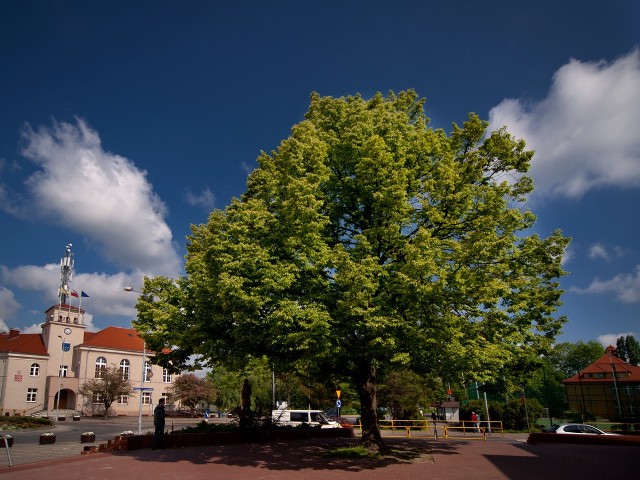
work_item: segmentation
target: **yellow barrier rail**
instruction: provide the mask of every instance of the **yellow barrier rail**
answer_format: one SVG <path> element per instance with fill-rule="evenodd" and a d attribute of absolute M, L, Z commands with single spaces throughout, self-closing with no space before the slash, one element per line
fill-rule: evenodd
<path fill-rule="evenodd" d="M 379 420 L 379 427 L 381 432 L 390 431 L 392 436 L 396 435 L 396 432 L 402 433 L 406 437 L 432 435 L 436 439 L 441 437 L 445 439 L 454 438 L 464 438 L 470 440 L 476 439 L 486 441 L 487 435 L 498 433 L 504 437 L 504 433 L 502 421 L 483 421 L 483 427 L 476 426 L 475 422 L 467 421 L 452 423 L 440 421 L 422 420 Z M 359 421 L 354 427 L 362 430 L 362 426 Z"/>

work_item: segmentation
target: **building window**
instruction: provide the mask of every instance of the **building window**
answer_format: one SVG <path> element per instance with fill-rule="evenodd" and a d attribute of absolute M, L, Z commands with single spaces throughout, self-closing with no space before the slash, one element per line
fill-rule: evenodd
<path fill-rule="evenodd" d="M 67 377 L 68 370 L 68 366 L 66 365 L 60 365 L 60 369 L 59 374 L 60 377 Z"/>
<path fill-rule="evenodd" d="M 95 378 L 103 378 L 106 371 L 107 366 L 107 362 L 105 357 L 100 357 L 96 359 L 95 370 Z"/>
<path fill-rule="evenodd" d="M 125 359 L 124 359 L 120 362 L 120 366 L 121 376 L 123 380 L 129 380 L 130 372 L 130 364 L 129 360 Z"/>
<path fill-rule="evenodd" d="M 172 375 L 171 374 L 167 368 L 164 368 L 163 371 L 163 382 L 166 383 L 171 383 L 172 379 Z"/>
<path fill-rule="evenodd" d="M 150 405 L 151 403 L 151 393 L 149 392 L 142 392 L 142 403 L 145 405 Z"/>
<path fill-rule="evenodd" d="M 145 362 L 145 369 L 144 382 L 150 382 L 153 375 L 152 372 L 152 368 L 150 362 L 146 361 L 148 362 Z"/>
<path fill-rule="evenodd" d="M 29 403 L 33 403 L 37 401 L 37 388 L 28 388 L 27 395 L 27 402 Z"/>
<path fill-rule="evenodd" d="M 633 392 L 633 387 L 630 385 L 624 385 L 623 388 L 624 394 L 628 396 L 631 396 Z"/>
<path fill-rule="evenodd" d="M 30 376 L 34 377 L 38 377 L 40 368 L 39 364 L 35 363 L 33 363 L 30 368 Z"/>
<path fill-rule="evenodd" d="M 118 403 L 121 404 L 128 404 L 128 398 L 130 398 L 126 395 L 120 395 L 118 398 Z"/>

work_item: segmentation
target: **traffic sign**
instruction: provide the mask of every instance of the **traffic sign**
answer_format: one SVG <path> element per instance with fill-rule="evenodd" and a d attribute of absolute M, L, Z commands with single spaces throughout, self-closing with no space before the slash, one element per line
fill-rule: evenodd
<path fill-rule="evenodd" d="M 341 400 L 339 399 L 337 400 L 336 401 L 336 408 L 341 408 L 342 404 Z"/>
<path fill-rule="evenodd" d="M 65 353 L 66 352 L 70 351 L 70 343 L 64 342 L 62 344 L 62 349 Z"/>

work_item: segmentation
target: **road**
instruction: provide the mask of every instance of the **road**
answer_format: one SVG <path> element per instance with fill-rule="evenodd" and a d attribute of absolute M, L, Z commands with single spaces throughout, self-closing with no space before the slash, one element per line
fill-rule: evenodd
<path fill-rule="evenodd" d="M 54 426 L 34 430 L 12 431 L 2 431 L 1 434 L 9 434 L 14 437 L 16 442 L 25 443 L 38 443 L 40 435 L 44 432 L 55 432 L 57 442 L 65 442 L 80 441 L 81 433 L 90 431 L 96 433 L 96 443 L 105 442 L 128 430 L 137 433 L 138 429 L 138 417 L 123 417 L 110 417 L 106 420 L 98 417 L 82 417 L 80 421 L 73 421 L 69 419 L 65 421 L 54 421 Z M 178 430 L 184 427 L 194 425 L 203 420 L 200 418 L 166 418 L 166 430 Z M 153 431 L 153 417 L 142 417 L 142 433 Z M 226 419 L 216 419 L 209 421 L 225 423 Z"/>

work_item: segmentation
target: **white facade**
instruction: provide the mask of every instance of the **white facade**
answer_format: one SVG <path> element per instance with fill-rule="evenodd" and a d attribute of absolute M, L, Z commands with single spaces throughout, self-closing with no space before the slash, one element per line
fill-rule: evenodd
<path fill-rule="evenodd" d="M 96 332 L 87 332 L 83 320 L 84 310 L 68 305 L 55 305 L 47 310 L 41 334 L 21 334 L 16 329 L 0 336 L 0 415 L 28 415 L 43 412 L 53 416 L 60 411 L 68 414 L 72 411 L 88 415 L 102 415 L 105 406 L 81 395 L 78 388 L 88 380 L 98 378 L 100 370 L 115 365 L 137 390 L 133 395 L 118 399 L 110 407 L 109 415 L 138 415 L 140 407 L 140 396 L 142 392 L 142 415 L 151 415 L 154 406 L 162 396 L 169 397 L 168 390 L 176 376 L 169 375 L 162 367 L 150 364 L 148 360 L 154 354 L 144 350 L 144 343 L 134 329 L 112 327 Z M 146 361 L 146 374 L 143 382 L 143 357 Z"/>

